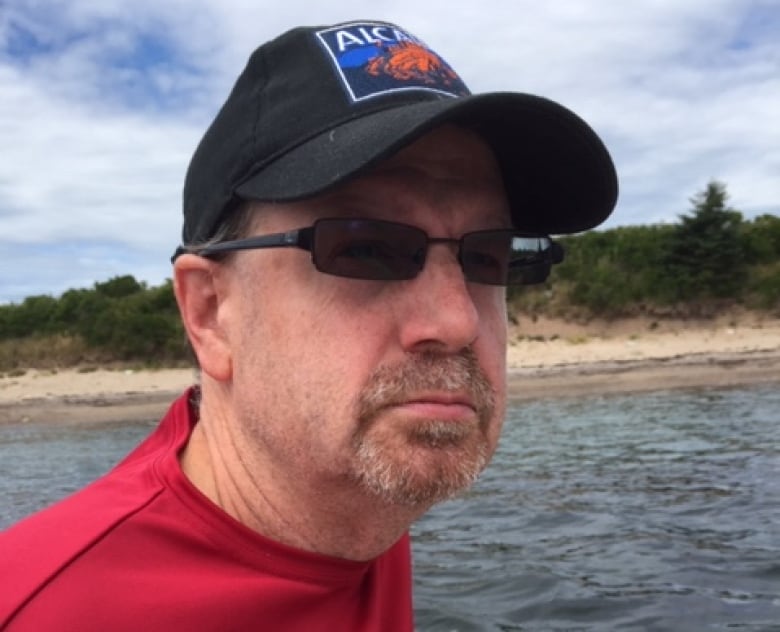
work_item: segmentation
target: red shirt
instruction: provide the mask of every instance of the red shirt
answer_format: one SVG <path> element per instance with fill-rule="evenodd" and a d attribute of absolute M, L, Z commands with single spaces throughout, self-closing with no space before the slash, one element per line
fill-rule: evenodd
<path fill-rule="evenodd" d="M 380 557 L 368 562 L 356 562 L 310 553 L 274 542 L 243 526 L 205 498 L 182 473 L 176 456 L 186 443 L 195 420 L 188 404 L 189 392 L 176 400 L 155 432 L 112 471 L 82 491 L 0 534 L 0 630 L 7 632 L 173 632 L 231 632 L 261 630 L 320 630 L 401 631 L 413 629 L 409 540 L 408 533 Z"/>

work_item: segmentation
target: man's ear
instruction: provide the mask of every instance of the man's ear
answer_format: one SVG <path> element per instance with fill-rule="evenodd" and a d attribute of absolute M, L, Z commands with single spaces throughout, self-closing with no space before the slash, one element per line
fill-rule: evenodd
<path fill-rule="evenodd" d="M 225 308 L 224 302 L 225 294 L 224 280 L 220 279 L 218 263 L 196 255 L 184 254 L 176 259 L 174 266 L 174 291 L 186 332 L 202 371 L 217 381 L 226 381 L 232 377 L 232 359 L 226 334 L 221 325 L 220 310 Z"/>

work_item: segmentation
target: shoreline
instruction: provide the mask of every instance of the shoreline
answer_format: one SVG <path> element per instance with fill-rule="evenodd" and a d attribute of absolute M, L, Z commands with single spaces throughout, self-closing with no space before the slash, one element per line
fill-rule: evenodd
<path fill-rule="evenodd" d="M 780 384 L 780 351 L 761 351 L 653 360 L 586 363 L 534 369 L 516 368 L 508 371 L 508 398 L 510 403 L 554 398 L 563 399 L 585 396 L 605 396 L 671 390 L 735 388 L 768 384 Z M 139 391 L 124 391 L 109 393 L 34 396 L 15 401 L 0 400 L 0 424 L 37 422 L 80 423 L 106 423 L 126 421 L 158 421 L 169 406 L 191 382 L 183 381 L 181 387 L 175 390 Z M 163 372 L 184 372 L 191 374 L 190 370 L 170 369 Z"/>
<path fill-rule="evenodd" d="M 780 318 L 741 325 L 730 323 L 685 324 L 665 323 L 661 327 L 642 321 L 577 325 L 546 320 L 518 325 L 507 350 L 509 401 L 619 394 L 677 389 L 724 388 L 780 383 Z M 0 424 L 56 421 L 66 423 L 138 420 L 157 421 L 182 390 L 196 381 L 195 370 L 189 369 L 134 370 L 70 369 L 58 371 L 30 370 L 21 375 L 0 376 Z"/>
<path fill-rule="evenodd" d="M 536 370 L 520 369 L 509 370 L 508 391 L 510 401 L 601 395 L 613 395 L 674 390 L 734 388 L 770 384 L 780 384 L 780 350 L 701 354 L 689 356 L 640 360 L 627 360 L 565 365 Z"/>

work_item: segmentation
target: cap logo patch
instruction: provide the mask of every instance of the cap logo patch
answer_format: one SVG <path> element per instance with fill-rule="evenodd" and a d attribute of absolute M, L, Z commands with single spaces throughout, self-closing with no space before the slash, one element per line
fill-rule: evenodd
<path fill-rule="evenodd" d="M 337 73 L 350 97 L 355 102 L 369 98 L 404 90 L 426 90 L 453 97 L 469 95 L 468 89 L 451 67 L 437 54 L 426 46 L 421 40 L 393 25 L 381 23 L 351 23 L 316 32 L 317 36 L 333 62 Z"/>

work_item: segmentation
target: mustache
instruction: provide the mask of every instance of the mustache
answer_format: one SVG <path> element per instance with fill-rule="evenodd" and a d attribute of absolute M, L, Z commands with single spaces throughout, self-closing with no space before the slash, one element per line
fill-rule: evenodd
<path fill-rule="evenodd" d="M 465 348 L 459 353 L 446 355 L 433 352 L 426 352 L 407 356 L 401 363 L 378 367 L 368 378 L 358 400 L 358 419 L 362 422 L 368 422 L 383 409 L 406 402 L 416 393 L 424 391 L 464 392 L 473 403 L 479 419 L 485 423 L 489 420 L 495 407 L 495 391 L 471 348 Z"/>

